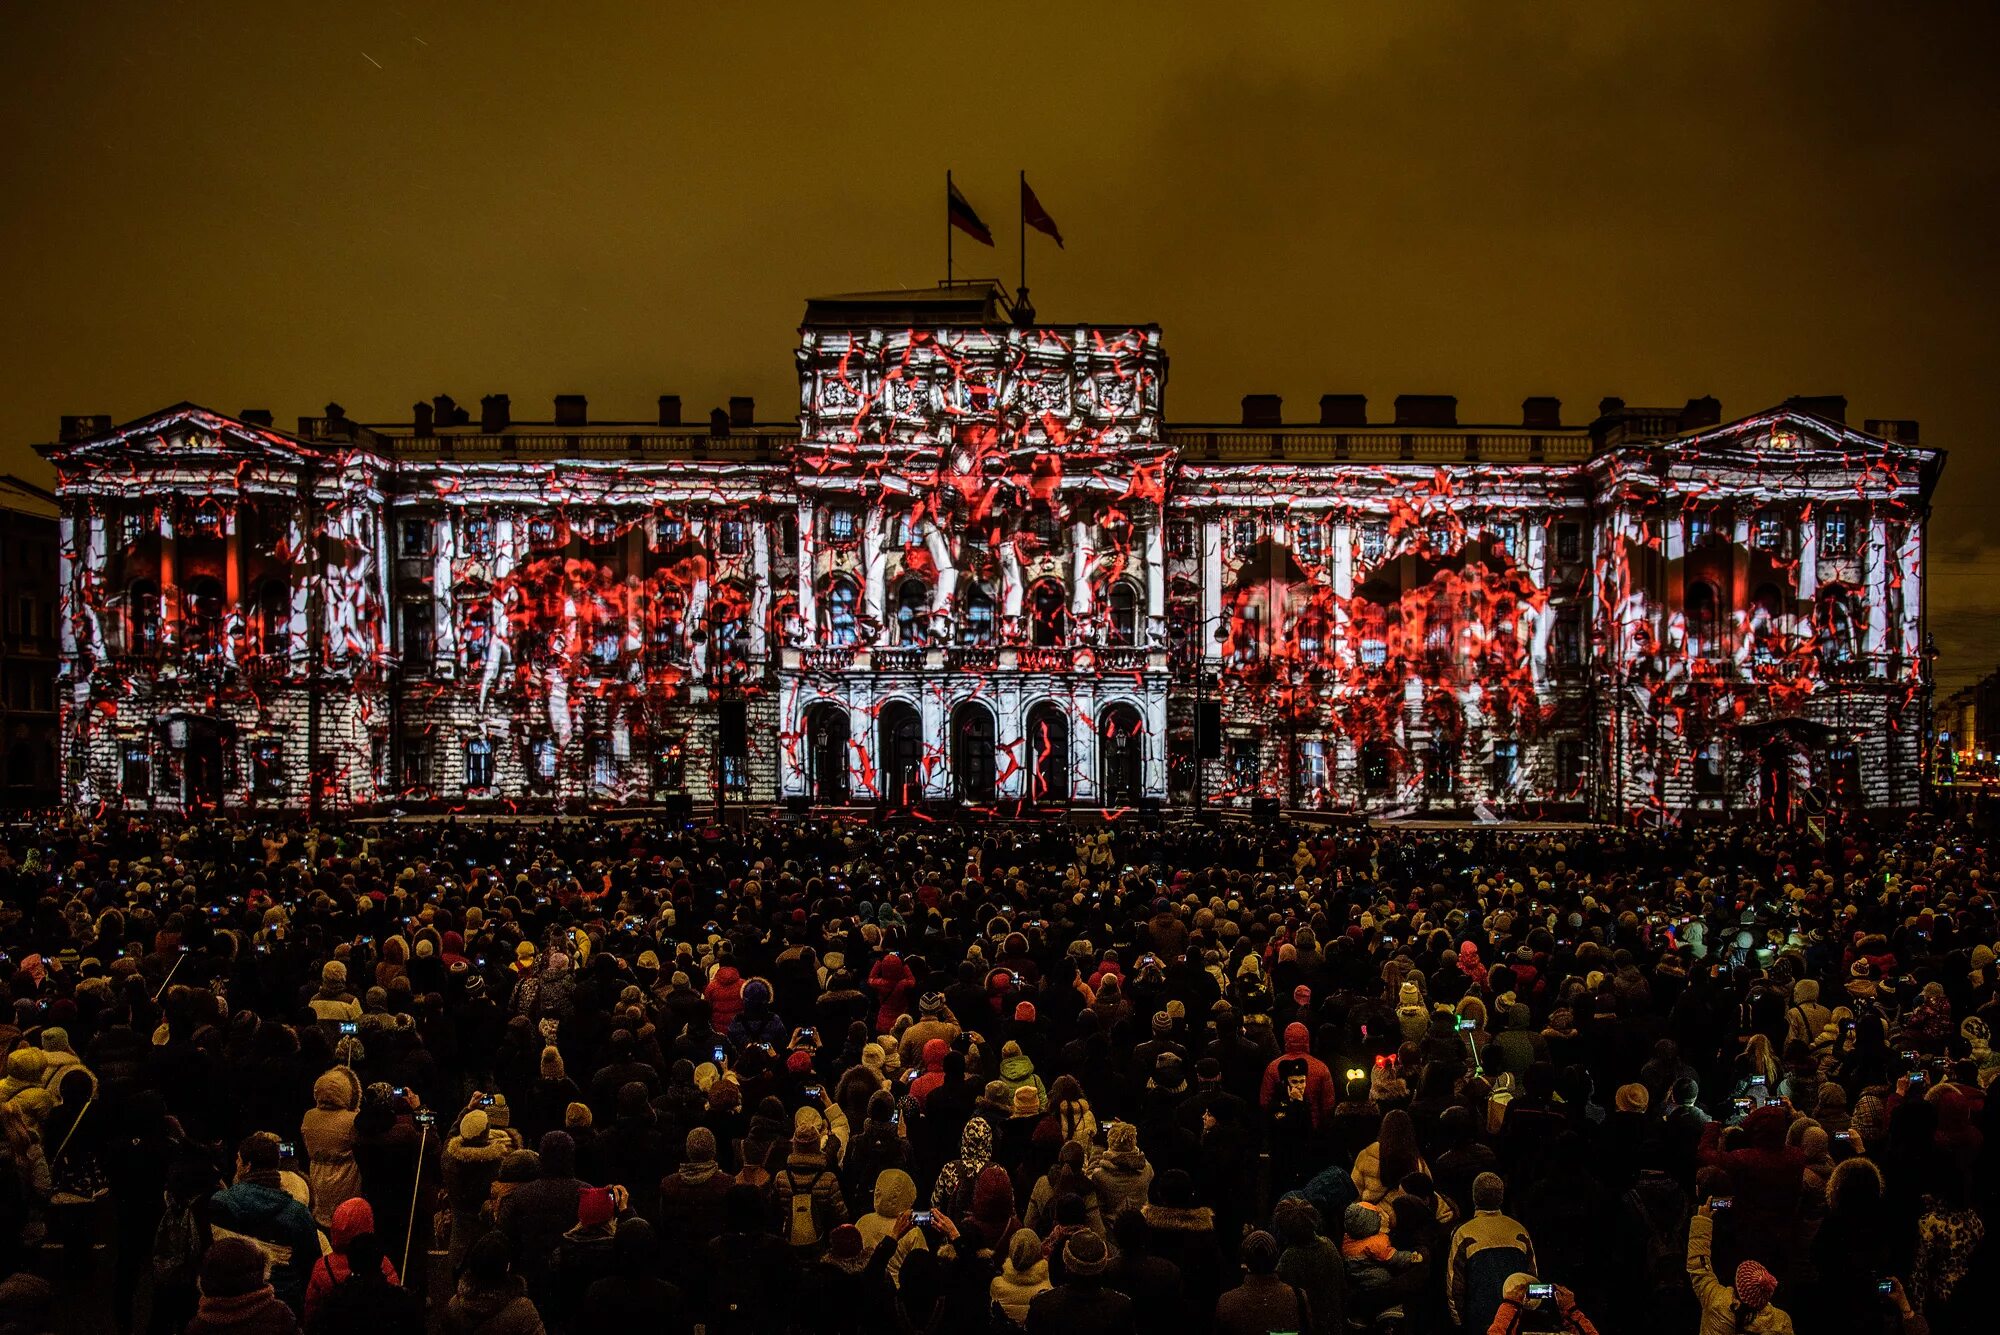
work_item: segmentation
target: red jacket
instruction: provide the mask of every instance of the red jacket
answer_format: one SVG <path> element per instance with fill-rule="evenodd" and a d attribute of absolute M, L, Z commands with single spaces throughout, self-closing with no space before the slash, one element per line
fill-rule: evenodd
<path fill-rule="evenodd" d="M 1323 1062 L 1309 1053 L 1310 1033 L 1305 1025 L 1295 1021 L 1287 1026 L 1284 1036 L 1285 1053 L 1269 1063 L 1264 1073 L 1260 1093 L 1260 1106 L 1267 1112 L 1273 1108 L 1283 1093 L 1282 1063 L 1302 1058 L 1306 1065 L 1305 1099 L 1309 1107 L 1313 1128 L 1320 1129 L 1331 1114 L 1338 1097 L 1331 1071 Z"/>
<path fill-rule="evenodd" d="M 371 1207 L 364 1197 L 349 1198 L 335 1209 L 330 1234 L 334 1251 L 315 1262 L 310 1273 L 304 1306 L 305 1321 L 310 1326 L 318 1307 L 337 1285 L 346 1280 L 350 1273 L 346 1250 L 354 1238 L 362 1234 L 375 1232 L 375 1222 Z M 386 1255 L 380 1260 L 383 1277 L 393 1284 L 400 1283 L 395 1267 Z"/>

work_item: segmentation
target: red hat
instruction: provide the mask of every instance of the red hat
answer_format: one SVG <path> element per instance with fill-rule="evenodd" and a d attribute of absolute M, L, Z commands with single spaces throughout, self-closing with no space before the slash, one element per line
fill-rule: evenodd
<path fill-rule="evenodd" d="M 1013 1018 L 1016 1023 L 1035 1023 L 1037 1016 L 1036 1008 L 1032 1002 L 1024 1000 L 1017 1004 Z"/>
<path fill-rule="evenodd" d="M 1740 1262 L 1735 1272 L 1733 1290 L 1738 1302 L 1751 1309 L 1761 1309 L 1769 1302 L 1777 1286 L 1777 1279 L 1764 1267 L 1751 1259 Z"/>
<path fill-rule="evenodd" d="M 801 1049 L 792 1051 L 788 1056 L 786 1063 L 787 1069 L 790 1073 L 802 1075 L 810 1073 L 813 1069 L 811 1052 Z"/>
<path fill-rule="evenodd" d="M 610 1223 L 616 1214 L 611 1188 L 585 1187 L 578 1194 L 578 1226 L 583 1227 L 594 1227 Z"/>

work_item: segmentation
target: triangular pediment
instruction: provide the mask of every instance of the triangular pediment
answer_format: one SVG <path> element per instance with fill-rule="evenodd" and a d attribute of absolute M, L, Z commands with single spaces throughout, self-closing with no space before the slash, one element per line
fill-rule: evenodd
<path fill-rule="evenodd" d="M 126 459 L 132 461 L 247 462 L 257 465 L 294 468 L 322 463 L 331 457 L 323 448 L 290 433 L 184 402 L 88 437 L 44 447 L 43 454 L 58 464 Z"/>
<path fill-rule="evenodd" d="M 1933 452 L 1858 430 L 1842 422 L 1790 405 L 1782 405 L 1735 421 L 1682 433 L 1676 443 L 1712 451 L 1775 457 L 1810 455 L 1831 452 L 1848 455 L 1858 452 L 1869 454 L 1906 450 L 1921 456 Z"/>

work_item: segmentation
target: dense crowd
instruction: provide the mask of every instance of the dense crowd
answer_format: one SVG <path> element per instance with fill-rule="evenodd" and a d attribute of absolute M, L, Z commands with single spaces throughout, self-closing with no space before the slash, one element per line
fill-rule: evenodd
<path fill-rule="evenodd" d="M 533 1335 L 534 1331 L 1121 1332 L 1803 1332 L 1972 1331 L 1997 1308 L 1988 1228 L 2000 1191 L 1986 1086 L 1997 1069 L 1993 863 L 1983 838 L 1942 818 L 1815 839 L 1774 828 L 1660 832 L 1165 826 L 763 824 L 738 831 L 613 822 L 295 826 L 104 819 L 15 828 L 0 851 L 0 1022 L 0 1333 L 46 1331 L 101 1267 L 118 1330 Z"/>

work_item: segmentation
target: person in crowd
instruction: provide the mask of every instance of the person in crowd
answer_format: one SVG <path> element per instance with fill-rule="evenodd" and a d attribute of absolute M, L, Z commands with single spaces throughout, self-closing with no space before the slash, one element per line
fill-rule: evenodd
<path fill-rule="evenodd" d="M 260 1264 L 268 1256 L 270 1285 L 277 1298 L 296 1313 L 303 1313 L 309 1272 L 318 1256 L 318 1230 L 309 1208 L 282 1184 L 280 1142 L 269 1132 L 256 1132 L 238 1146 L 234 1181 L 210 1197 L 205 1215 L 210 1233 L 241 1237 L 259 1249 Z"/>
<path fill-rule="evenodd" d="M 266 1274 L 266 1255 L 256 1243 L 244 1236 L 222 1236 L 211 1243 L 201 1263 L 199 1303 L 186 1335 L 296 1335 L 300 1328 L 295 1311 L 278 1294 Z"/>
<path fill-rule="evenodd" d="M 1703 1203 L 1690 1221 L 1685 1264 L 1701 1315 L 1699 1335 L 1787 1335 L 1794 1329 L 1790 1316 L 1772 1304 L 1778 1281 L 1768 1268 L 1753 1259 L 1740 1260 L 1735 1269 L 1732 1283 L 1724 1284 L 1716 1278 L 1712 1266 L 1714 1199 Z"/>
<path fill-rule="evenodd" d="M 545 1335 L 545 1326 L 534 1303 L 529 1299 L 527 1282 L 512 1270 L 511 1253 L 504 1236 L 490 1232 L 472 1246 L 455 1290 L 446 1307 L 442 1326 L 448 1335 Z"/>
<path fill-rule="evenodd" d="M 1490 1326 L 1509 1276 L 1518 1273 L 1537 1273 L 1534 1246 L 1525 1226 L 1505 1213 L 1506 1182 L 1499 1174 L 1491 1172 L 1479 1175 L 1472 1184 L 1471 1195 L 1474 1212 L 1452 1235 L 1446 1274 L 1449 1310 L 1453 1320 L 1466 1332 L 1483 1332 Z"/>

